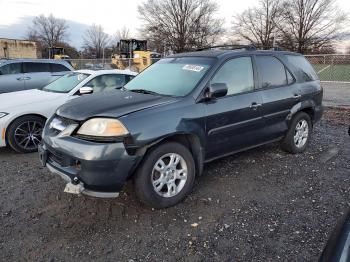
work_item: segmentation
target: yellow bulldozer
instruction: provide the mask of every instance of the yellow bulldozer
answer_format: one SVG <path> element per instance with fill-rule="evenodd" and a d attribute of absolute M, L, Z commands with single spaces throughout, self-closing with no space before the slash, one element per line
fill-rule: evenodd
<path fill-rule="evenodd" d="M 118 69 L 125 69 L 129 68 L 131 70 L 138 72 L 142 71 L 149 66 L 154 62 L 161 57 L 158 53 L 155 53 L 148 50 L 147 45 L 147 40 L 127 39 L 121 39 L 117 47 L 118 50 L 117 53 L 112 55 L 112 64 Z"/>
<path fill-rule="evenodd" d="M 48 50 L 49 54 L 49 58 L 52 59 L 61 59 L 68 60 L 71 58 L 67 55 L 65 55 L 65 51 L 63 47 L 49 47 Z"/>

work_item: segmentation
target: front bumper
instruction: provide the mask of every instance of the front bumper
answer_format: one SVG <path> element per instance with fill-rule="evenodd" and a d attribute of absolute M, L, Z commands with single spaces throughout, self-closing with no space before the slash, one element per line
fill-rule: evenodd
<path fill-rule="evenodd" d="M 141 156 L 131 155 L 128 154 L 122 142 L 116 143 L 98 143 L 82 140 L 71 136 L 63 137 L 54 137 L 44 136 L 42 143 L 39 147 L 39 155 L 43 166 L 47 166 L 51 172 L 60 175 L 68 184 L 66 185 L 72 189 L 75 184 L 77 192 L 88 195 L 99 197 L 114 197 L 118 195 L 117 193 L 121 191 L 128 177 L 132 174 L 140 160 Z M 65 191 L 70 192 L 68 187 Z"/>

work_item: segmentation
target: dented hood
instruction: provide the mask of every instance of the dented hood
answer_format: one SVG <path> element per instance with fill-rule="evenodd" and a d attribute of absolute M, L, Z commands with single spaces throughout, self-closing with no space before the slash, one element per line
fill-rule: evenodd
<path fill-rule="evenodd" d="M 117 118 L 131 113 L 153 107 L 158 106 L 176 101 L 176 98 L 172 97 L 145 94 L 126 91 L 117 90 L 109 92 L 103 92 L 91 95 L 86 95 L 80 98 L 71 101 L 58 108 L 57 114 L 63 117 L 79 121 L 82 121 L 92 117 L 100 116 Z"/>

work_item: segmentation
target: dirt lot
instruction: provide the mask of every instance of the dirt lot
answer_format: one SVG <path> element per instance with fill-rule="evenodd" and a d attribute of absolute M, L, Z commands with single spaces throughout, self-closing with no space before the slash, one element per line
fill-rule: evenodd
<path fill-rule="evenodd" d="M 262 261 L 281 260 L 315 261 L 319 256 L 330 233 L 336 222 L 350 206 L 350 138 L 347 134 L 347 126 L 350 122 L 350 111 L 328 110 L 324 118 L 315 128 L 312 142 L 307 152 L 300 155 L 289 155 L 280 150 L 277 144 L 265 146 L 216 161 L 205 166 L 205 171 L 190 197 L 184 202 L 175 207 L 164 210 L 153 210 L 139 205 L 132 192 L 132 186 L 128 186 L 120 198 L 116 200 L 102 200 L 63 194 L 64 182 L 39 166 L 36 154 L 20 155 L 1 149 L 0 155 L 0 261 L 32 260 L 41 261 L 85 261 L 89 260 L 108 261 L 219 261 L 232 260 L 248 261 L 253 259 Z M 194 223 L 198 223 L 197 228 L 190 225 Z"/>

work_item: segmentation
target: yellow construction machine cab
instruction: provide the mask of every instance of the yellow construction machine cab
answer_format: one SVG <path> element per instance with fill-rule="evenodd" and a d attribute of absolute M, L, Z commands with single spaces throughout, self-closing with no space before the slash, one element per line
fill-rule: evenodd
<path fill-rule="evenodd" d="M 49 49 L 48 47 L 49 54 L 49 58 L 52 59 L 61 59 L 68 60 L 71 58 L 67 55 L 65 55 L 65 51 L 63 47 L 50 47 Z"/>
<path fill-rule="evenodd" d="M 112 55 L 112 63 L 119 69 L 124 69 L 128 68 L 135 71 L 140 72 L 147 68 L 151 63 L 151 52 L 147 48 L 147 40 L 127 39 L 121 39 L 118 45 L 118 53 Z"/>

